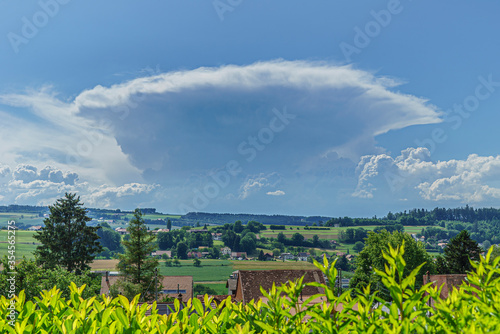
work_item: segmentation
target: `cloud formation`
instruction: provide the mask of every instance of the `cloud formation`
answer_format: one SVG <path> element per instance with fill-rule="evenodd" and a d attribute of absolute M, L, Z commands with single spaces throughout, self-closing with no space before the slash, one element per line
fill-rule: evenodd
<path fill-rule="evenodd" d="M 454 160 L 433 162 L 430 158 L 429 149 L 420 147 L 403 150 L 400 155 L 395 158 L 385 154 L 366 156 L 362 157 L 357 167 L 358 179 L 358 185 L 353 195 L 354 197 L 367 198 L 382 197 L 389 193 L 402 198 L 420 198 L 428 201 L 441 202 L 446 201 L 462 203 L 491 203 L 500 197 L 500 188 L 497 181 L 500 174 L 500 156 L 480 156 L 471 153 L 466 160 Z"/>
<path fill-rule="evenodd" d="M 351 67 L 319 62 L 275 60 L 242 66 L 231 65 L 161 73 L 155 73 L 108 87 L 99 85 L 81 92 L 71 99 L 61 97 L 52 86 L 20 93 L 0 94 L 0 102 L 4 107 L 0 112 L 6 131 L 0 132 L 0 139 L 4 144 L 0 149 L 1 163 L 14 169 L 13 180 L 23 185 L 44 181 L 57 186 L 60 192 L 68 187 L 79 188 L 92 204 L 111 206 L 125 202 L 129 208 L 139 201 L 175 213 L 181 205 L 194 206 L 190 201 L 197 189 L 203 190 L 213 171 L 222 169 L 232 160 L 242 169 L 218 194 L 217 202 L 231 210 L 232 200 L 245 199 L 269 186 L 263 178 L 277 171 L 282 179 L 314 189 L 306 177 L 338 178 L 340 173 L 354 175 L 351 164 L 364 155 L 378 153 L 384 150 L 375 146 L 376 135 L 414 125 L 441 122 L 439 110 L 424 99 L 395 91 L 400 82 Z M 17 199 L 42 198 L 49 193 L 26 188 L 25 194 Z M 369 197 L 371 191 L 363 185 L 357 190 Z M 280 194 L 278 190 L 269 188 L 264 192 Z M 257 212 L 259 203 L 256 199 L 251 205 Z M 170 191 L 176 191 L 176 196 L 166 195 Z M 51 170 L 44 170 L 46 165 L 54 166 Z M 172 200 L 165 205 L 165 196 Z M 15 167 L 24 164 L 32 167 Z"/>

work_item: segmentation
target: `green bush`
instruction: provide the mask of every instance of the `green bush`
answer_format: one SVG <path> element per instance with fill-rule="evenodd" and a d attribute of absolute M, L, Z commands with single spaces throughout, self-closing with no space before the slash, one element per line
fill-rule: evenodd
<path fill-rule="evenodd" d="M 179 302 L 175 301 L 175 311 L 169 315 L 158 315 L 155 304 L 138 306 L 139 296 L 130 301 L 121 295 L 114 299 L 104 296 L 82 298 L 85 286 L 79 288 L 72 282 L 70 288 L 71 294 L 69 299 L 62 298 L 60 289 L 44 290 L 34 301 L 26 301 L 24 291 L 20 292 L 13 302 L 2 296 L 0 300 L 0 333 L 129 333 L 292 333 L 500 333 L 500 270 L 498 266 L 500 258 L 491 259 L 491 248 L 486 257 L 473 264 L 474 271 L 468 274 L 467 280 L 444 301 L 439 298 L 440 288 L 435 288 L 428 284 L 415 289 L 415 277 L 421 267 L 415 268 L 409 275 L 404 276 L 405 262 L 403 258 L 404 246 L 397 249 L 390 248 L 384 256 L 388 263 L 384 271 L 376 271 L 386 289 L 390 292 L 393 302 L 388 302 L 378 297 L 376 292 L 370 294 L 370 285 L 353 297 L 347 291 L 340 296 L 334 295 L 334 287 L 337 271 L 325 258 L 323 264 L 314 263 L 329 278 L 329 284 L 309 283 L 305 284 L 323 288 L 324 292 L 301 302 L 301 292 L 305 285 L 302 279 L 279 287 L 274 286 L 270 291 L 262 291 L 268 302 L 250 302 L 245 305 L 231 302 L 230 297 L 216 306 L 211 306 L 209 298 L 205 296 L 204 304 L 198 299 L 191 300 L 181 309 Z M 10 307 L 14 307 L 18 317 L 13 328 L 9 323 Z M 434 298 L 434 308 L 429 305 L 429 298 Z M 314 304 L 308 302 L 322 298 L 322 302 Z M 339 304 L 344 305 L 340 311 L 335 310 Z M 146 315 L 147 309 L 151 309 L 151 315 Z"/>

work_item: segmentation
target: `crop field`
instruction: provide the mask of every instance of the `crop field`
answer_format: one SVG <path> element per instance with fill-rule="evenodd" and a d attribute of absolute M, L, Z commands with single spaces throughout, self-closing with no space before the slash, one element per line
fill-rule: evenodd
<path fill-rule="evenodd" d="M 308 262 L 298 261 L 284 261 L 286 262 L 278 261 L 231 261 L 233 266 L 233 270 L 269 270 L 290 269 L 294 269 L 298 270 L 303 269 L 315 269 L 314 265 Z"/>
<path fill-rule="evenodd" d="M 344 231 L 348 228 L 363 228 L 366 230 L 373 231 L 379 225 L 371 225 L 367 226 L 361 226 L 339 227 L 332 227 L 328 230 L 317 230 L 305 229 L 304 226 L 286 226 L 286 230 L 270 230 L 269 226 L 265 226 L 269 229 L 261 231 L 261 236 L 268 238 L 272 237 L 276 239 L 278 235 L 281 231 L 287 238 L 291 238 L 295 233 L 299 233 L 303 235 L 306 239 L 312 239 L 314 235 L 318 235 L 319 239 L 337 240 L 339 235 L 341 231 Z M 410 233 L 417 233 L 421 232 L 422 228 L 425 228 L 427 226 L 405 226 L 405 232 Z"/>

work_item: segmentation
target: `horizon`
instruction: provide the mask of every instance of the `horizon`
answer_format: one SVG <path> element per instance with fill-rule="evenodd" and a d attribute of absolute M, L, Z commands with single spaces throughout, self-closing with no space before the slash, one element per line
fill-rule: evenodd
<path fill-rule="evenodd" d="M 131 212 L 135 207 L 151 207 L 163 212 L 213 212 L 338 217 L 370 217 L 417 208 L 474 206 L 499 208 L 500 190 L 500 134 L 495 127 L 500 121 L 500 65 L 497 59 L 500 49 L 497 42 L 499 3 L 459 0 L 451 5 L 424 0 L 416 2 L 402 0 L 304 3 L 298 0 L 278 0 L 271 3 L 244 1 L 173 2 L 151 3 L 42 0 L 34 2 L 3 1 L 0 5 L 1 66 L 0 71 L 0 205 L 50 205 L 67 192 L 77 193 L 87 207 L 104 208 L 118 207 Z"/>

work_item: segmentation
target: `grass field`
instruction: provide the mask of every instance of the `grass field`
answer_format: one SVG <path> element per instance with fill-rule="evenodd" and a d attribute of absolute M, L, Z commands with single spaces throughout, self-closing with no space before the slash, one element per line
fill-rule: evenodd
<path fill-rule="evenodd" d="M 13 220 L 15 220 L 17 224 L 22 223 L 28 225 L 41 225 L 43 221 L 44 217 L 39 217 L 38 214 L 20 213 L 14 213 L 8 212 L 10 213 L 0 213 L 0 227 L 7 226 L 7 222 Z"/>
<path fill-rule="evenodd" d="M 30 259 L 34 258 L 33 254 L 38 244 L 37 240 L 33 239 L 33 235 L 37 232 L 29 231 L 24 231 L 16 230 L 15 237 L 15 241 L 16 251 L 15 255 L 17 260 L 21 260 L 23 256 Z M 8 230 L 0 230 L 0 254 L 2 255 L 7 254 L 9 243 L 7 243 L 8 237 Z"/>
<path fill-rule="evenodd" d="M 204 282 L 225 281 L 233 271 L 233 266 L 231 261 L 223 260 L 210 260 L 201 260 L 201 267 L 195 267 L 192 260 L 181 260 L 181 267 L 165 267 L 165 261 L 160 261 L 160 274 L 166 276 L 185 276 L 183 275 L 193 276 L 193 280 L 196 282 Z"/>

